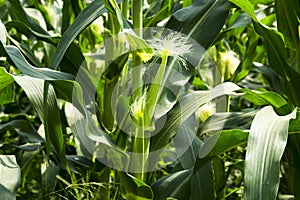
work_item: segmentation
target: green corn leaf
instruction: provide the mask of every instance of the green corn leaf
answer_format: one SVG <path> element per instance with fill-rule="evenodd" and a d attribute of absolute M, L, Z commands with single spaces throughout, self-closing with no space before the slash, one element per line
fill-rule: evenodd
<path fill-rule="evenodd" d="M 300 135 L 298 134 L 294 134 L 289 136 L 288 147 L 287 147 L 291 153 L 292 162 L 293 164 L 291 167 L 291 174 L 289 180 L 292 185 L 293 183 L 293 187 L 292 191 L 295 199 L 299 199 L 300 195 L 300 190 L 299 192 L 300 186 L 299 180 L 300 176 L 300 173 L 298 169 L 300 168 L 300 156 L 299 158 L 300 150 L 300 143 L 299 145 Z"/>
<path fill-rule="evenodd" d="M 172 197 L 176 199 L 189 199 L 190 195 L 190 187 L 191 177 L 193 172 L 192 168 L 188 170 L 184 170 L 173 173 L 163 177 L 155 182 L 151 185 L 152 188 L 154 193 L 155 199 L 165 199 L 169 197 Z"/>
<path fill-rule="evenodd" d="M 215 199 L 214 179 L 215 179 L 213 172 L 213 169 L 212 162 L 208 162 L 204 164 L 199 168 L 197 167 L 194 168 L 193 174 L 191 178 L 191 194 L 190 199 L 197 199 L 202 200 L 211 199 Z"/>
<path fill-rule="evenodd" d="M 284 116 L 278 116 L 274 111 L 271 106 L 267 106 L 258 112 L 253 121 L 250 131 L 248 139 L 246 156 L 245 160 L 246 164 L 245 175 L 245 199 L 256 199 L 261 200 L 276 199 L 279 185 L 280 162 L 282 155 L 287 143 L 289 121 L 296 117 L 296 109 L 291 114 Z"/>
<path fill-rule="evenodd" d="M 29 47 L 27 44 L 20 43 L 11 37 L 9 38 L 12 44 L 16 47 L 17 47 L 20 52 L 27 58 L 28 58 L 29 61 L 33 63 L 33 65 L 38 67 L 41 68 L 43 67 L 42 64 L 34 54 L 34 53 Z"/>
<path fill-rule="evenodd" d="M 125 191 L 126 191 L 124 195 L 126 196 L 126 199 L 131 199 L 148 200 L 153 199 L 153 193 L 151 187 L 146 184 L 140 180 L 133 176 L 127 173 L 120 172 L 119 174 L 121 178 L 123 185 L 124 183 Z"/>
<path fill-rule="evenodd" d="M 15 28 L 18 32 L 26 35 L 27 37 L 34 36 L 43 41 L 45 41 L 51 44 L 56 44 L 58 41 L 58 37 L 54 37 L 49 35 L 46 31 L 46 33 L 41 33 L 36 31 L 31 27 L 25 24 L 20 21 L 10 21 L 5 24 L 7 30 L 12 30 L 10 29 Z"/>
<path fill-rule="evenodd" d="M 300 4 L 298 0 L 276 0 L 275 3 L 275 8 L 277 19 L 278 26 L 278 30 L 282 33 L 283 33 L 285 39 L 286 45 L 292 49 L 296 49 L 297 47 L 299 50 L 300 39 L 298 30 L 298 26 L 300 25 L 299 21 L 298 21 L 300 17 Z"/>
<path fill-rule="evenodd" d="M 29 143 L 33 143 L 44 142 L 44 140 L 35 129 L 28 121 L 24 120 L 14 120 L 7 123 L 0 125 L 0 130 L 13 130 L 17 132 L 21 137 L 23 142 Z"/>
<path fill-rule="evenodd" d="M 108 166 L 121 170 L 126 171 L 129 163 L 129 159 L 128 155 L 115 145 L 110 137 L 102 130 L 97 126 L 92 118 L 92 114 L 88 111 L 84 109 L 85 113 L 80 113 L 78 109 L 76 109 L 71 103 L 67 103 L 65 108 L 65 112 L 68 123 L 75 136 L 77 137 L 84 152 L 87 156 L 91 157 L 92 155 L 99 159 L 99 161 Z"/>
<path fill-rule="evenodd" d="M 45 49 L 50 48 L 56 49 L 54 48 L 58 43 L 60 38 L 34 31 L 32 28 L 21 22 L 17 21 L 6 22 L 6 26 L 8 30 L 13 28 L 17 30 L 19 33 L 25 34 L 28 38 L 35 37 L 40 40 L 48 43 L 50 44 L 45 44 Z M 80 49 L 76 44 L 72 43 L 71 43 L 69 47 L 67 49 L 65 53 L 65 57 L 63 59 L 62 57 L 62 62 L 60 66 L 61 71 L 69 72 L 75 75 L 77 71 L 79 67 L 80 67 L 84 60 L 84 58 Z M 33 58 L 29 53 L 30 50 L 26 49 L 28 47 L 21 43 L 17 44 L 15 40 L 10 37 L 10 40 L 34 63 L 36 63 L 36 58 Z M 49 60 L 45 61 L 45 62 L 49 63 L 52 58 L 52 51 L 51 53 L 47 52 L 49 57 Z M 40 63 L 34 65 L 40 66 Z M 47 48 L 47 45 L 51 45 L 49 46 Z"/>
<path fill-rule="evenodd" d="M 10 16 L 16 21 L 19 21 L 27 26 L 32 28 L 35 31 L 41 34 L 45 35 L 49 35 L 47 31 L 40 26 L 37 22 L 26 13 L 19 0 L 7 0 L 6 3 L 6 5 L 9 11 Z"/>
<path fill-rule="evenodd" d="M 0 105 L 1 105 L 12 102 L 14 99 L 14 79 L 6 72 L 5 68 L 1 67 L 0 68 Z"/>
<path fill-rule="evenodd" d="M 290 99 L 296 106 L 300 106 L 300 98 L 299 93 L 296 88 L 300 88 L 300 78 L 299 69 L 295 69 L 291 67 L 287 61 L 287 53 L 285 47 L 285 42 L 283 39 L 283 35 L 279 32 L 268 27 L 258 21 L 254 12 L 254 8 L 252 4 L 247 0 L 229 0 L 238 6 L 252 18 L 254 27 L 256 32 L 264 38 L 266 44 L 266 48 L 268 55 L 268 59 L 270 67 L 276 71 L 285 81 L 284 90 L 287 95 Z"/>
<path fill-rule="evenodd" d="M 165 0 L 163 1 L 152 1 L 151 7 L 149 8 L 147 13 L 146 15 L 147 17 L 143 19 L 144 27 L 151 27 L 156 26 L 157 23 L 169 17 L 172 13 L 174 6 L 173 2 L 170 0 Z M 160 9 L 158 10 L 156 9 L 160 7 Z"/>
<path fill-rule="evenodd" d="M 204 142 L 202 148 L 200 148 L 199 153 L 199 157 L 201 158 L 210 157 L 214 157 L 237 146 L 246 143 L 248 136 L 248 135 L 247 131 L 246 131 L 235 129 L 231 130 L 225 130 L 215 133 L 210 137 L 206 140 Z"/>
<path fill-rule="evenodd" d="M 63 4 L 62 13 L 62 18 L 61 33 L 64 33 L 66 29 L 70 26 L 72 18 L 76 17 L 74 15 L 74 14 L 72 6 L 72 1 L 70 0 L 65 0 Z"/>
<path fill-rule="evenodd" d="M 195 118 L 196 117 L 192 115 L 191 117 L 187 119 L 179 129 L 177 135 L 176 139 L 174 143 L 176 147 L 176 151 L 177 155 L 181 155 L 179 159 L 180 162 L 184 169 L 189 169 L 193 167 L 194 167 L 196 160 L 198 156 L 199 152 L 198 152 L 201 147 L 203 143 L 196 135 L 195 132 L 197 126 L 197 122 Z"/>
<path fill-rule="evenodd" d="M 249 44 L 246 51 L 245 58 L 242 62 L 241 66 L 240 64 L 234 75 L 232 78 L 233 82 L 237 82 L 241 80 L 248 75 L 248 74 L 252 67 L 256 49 L 259 37 L 256 34 L 250 38 Z"/>
<path fill-rule="evenodd" d="M 98 2 L 98 0 L 91 3 L 77 16 L 72 25 L 68 27 L 64 33 L 61 39 L 58 44 L 56 53 L 53 57 L 50 67 L 52 69 L 56 69 L 60 63 L 64 55 L 68 48 L 76 37 L 89 25 L 101 15 L 106 12 L 105 6 L 104 6 L 103 2 L 99 0 Z"/>
<path fill-rule="evenodd" d="M 19 166 L 16 161 L 16 157 L 13 155 L 0 155 L 0 191 L 1 197 L 2 199 L 11 200 L 16 199 L 16 196 L 19 185 L 21 181 L 21 171 Z"/>
<path fill-rule="evenodd" d="M 200 106 L 210 101 L 215 98 L 225 95 L 233 94 L 233 91 L 241 89 L 238 86 L 230 82 L 222 83 L 210 91 L 197 91 L 184 96 L 180 99 L 178 104 L 168 113 L 166 122 L 162 130 L 157 134 L 151 138 L 151 150 L 157 150 L 165 146 L 165 145 L 176 133 L 185 120 L 189 118 Z"/>
<path fill-rule="evenodd" d="M 284 78 L 285 82 L 284 86 L 284 90 L 290 99 L 296 106 L 300 106 L 300 97 L 299 93 L 297 89 L 300 85 L 300 74 L 287 63 L 287 54 L 285 50 L 285 45 L 281 33 L 271 29 L 259 23 L 254 23 L 254 27 L 257 32 L 263 37 L 266 43 L 266 47 L 268 55 L 268 59 L 270 64 L 270 67 L 276 71 L 280 76 Z"/>
<path fill-rule="evenodd" d="M 275 1 L 273 0 L 250 0 L 251 3 L 256 4 L 269 4 Z"/>
<path fill-rule="evenodd" d="M 229 10 L 232 6 L 230 2 L 226 0 L 211 0 L 205 1 L 197 0 L 192 2 L 194 3 L 187 7 L 181 9 L 175 12 L 172 16 L 167 25 L 167 29 L 168 28 L 184 33 L 196 40 L 201 45 L 206 49 L 209 47 L 222 28 L 227 17 Z"/>
<path fill-rule="evenodd" d="M 250 16 L 252 20 L 257 21 L 258 21 L 256 16 L 255 14 L 255 10 L 253 5 L 247 0 L 228 0 L 233 3 L 239 7 Z"/>
<path fill-rule="evenodd" d="M 298 107 L 297 114 L 296 118 L 291 120 L 290 122 L 289 129 L 289 134 L 299 134 L 300 132 L 300 111 Z"/>
<path fill-rule="evenodd" d="M 279 114 L 284 115 L 290 113 L 293 109 L 292 105 L 289 105 L 285 99 L 283 97 L 276 93 L 275 92 L 265 91 L 264 90 L 260 91 L 251 90 L 245 88 L 240 90 L 240 91 L 245 93 L 243 96 L 243 97 L 251 102 L 255 103 L 254 104 L 262 106 L 263 105 L 271 105 L 278 113 Z"/>
<path fill-rule="evenodd" d="M 15 81 L 23 88 L 29 99 L 33 105 L 37 112 L 39 117 L 44 125 L 45 129 L 46 141 L 46 146 L 49 154 L 50 149 L 50 145 L 53 144 L 58 154 L 60 160 L 66 167 L 66 162 L 64 145 L 64 141 L 62 127 L 57 103 L 56 98 L 57 98 L 54 90 L 52 86 L 44 87 L 46 83 L 44 80 L 39 79 L 27 76 L 14 76 Z M 46 93 L 46 101 L 44 101 L 45 95 Z"/>
<path fill-rule="evenodd" d="M 4 47 L 6 53 L 13 62 L 14 64 L 22 73 L 32 77 L 47 80 L 62 80 L 69 79 L 73 80 L 74 76 L 70 74 L 53 70 L 46 68 L 37 68 L 29 64 L 22 54 L 20 52 L 15 46 L 11 46 L 9 45 Z"/>
<path fill-rule="evenodd" d="M 203 123 L 200 124 L 199 129 L 200 136 L 204 135 L 205 134 L 210 134 L 210 132 L 216 133 L 214 132 L 218 131 L 232 129 L 234 129 L 249 130 L 253 119 L 257 112 L 257 110 L 253 110 L 255 111 L 247 112 L 233 112 L 227 113 L 229 112 L 223 113 L 216 113 L 214 114 Z"/>

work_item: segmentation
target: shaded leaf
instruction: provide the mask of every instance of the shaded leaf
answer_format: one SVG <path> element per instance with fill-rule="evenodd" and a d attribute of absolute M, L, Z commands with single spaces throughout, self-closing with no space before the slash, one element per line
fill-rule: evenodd
<path fill-rule="evenodd" d="M 284 90 L 287 95 L 290 99 L 296 106 L 300 105 L 300 100 L 299 92 L 295 89 L 300 87 L 300 74 L 287 63 L 287 53 L 285 48 L 285 44 L 283 39 L 283 35 L 279 32 L 264 25 L 258 21 L 254 12 L 254 8 L 252 4 L 247 0 L 229 0 L 238 6 L 244 11 L 249 14 L 252 19 L 255 30 L 258 34 L 262 36 L 265 41 L 269 64 L 271 68 L 275 70 L 285 81 Z"/>
<path fill-rule="evenodd" d="M 286 45 L 294 50 L 297 48 L 299 49 L 299 45 L 298 47 L 300 41 L 299 32 L 298 28 L 300 24 L 299 20 L 300 14 L 300 5 L 299 1 L 295 0 L 276 0 L 275 3 L 275 9 L 277 18 L 278 30 L 282 33 L 283 33 L 285 39 Z"/>
<path fill-rule="evenodd" d="M 175 12 L 172 16 L 167 25 L 167 28 L 170 28 L 179 32 L 183 32 L 197 41 L 201 45 L 206 49 L 209 47 L 223 26 L 228 14 L 229 10 L 231 7 L 231 3 L 226 0 L 210 0 L 206 1 L 196 0 L 189 6 L 181 9 Z"/>
<path fill-rule="evenodd" d="M 17 132 L 22 138 L 23 142 L 29 143 L 33 143 L 44 142 L 44 140 L 30 123 L 26 120 L 16 120 L 0 125 L 0 130 L 7 130 L 11 129 Z"/>
<path fill-rule="evenodd" d="M 298 108 L 296 117 L 295 119 L 291 119 L 290 121 L 289 128 L 289 134 L 296 134 L 294 133 L 299 134 L 300 132 L 300 112 Z"/>
<path fill-rule="evenodd" d="M 145 200 L 150 199 L 148 200 L 153 199 L 153 193 L 151 187 L 146 184 L 140 180 L 133 176 L 127 173 L 120 172 L 119 174 L 124 185 L 126 193 L 125 192 L 126 199 L 132 200 L 136 199 Z"/>
<path fill-rule="evenodd" d="M 200 158 L 209 157 L 213 157 L 218 155 L 235 147 L 239 145 L 247 143 L 246 142 L 248 137 L 248 133 L 247 132 L 242 130 L 235 129 L 233 130 L 225 130 L 218 132 L 214 134 L 206 140 L 204 142 L 202 146 L 199 151 L 199 156 Z"/>
<path fill-rule="evenodd" d="M 216 133 L 214 132 L 223 130 L 232 129 L 243 129 L 241 130 L 249 129 L 253 119 L 257 112 L 257 110 L 249 112 L 244 113 L 242 112 L 219 113 L 214 114 L 203 123 L 199 125 L 199 132 L 200 136 L 204 135 L 205 134 L 210 134 L 210 132 Z"/>
<path fill-rule="evenodd" d="M 193 174 L 191 178 L 191 194 L 190 198 L 191 200 L 196 199 L 202 200 L 211 199 L 215 199 L 214 177 L 213 173 L 213 169 L 212 162 L 207 162 L 200 168 L 195 168 Z"/>
<path fill-rule="evenodd" d="M 190 195 L 190 186 L 192 171 L 193 173 L 192 169 L 188 169 L 190 170 L 184 170 L 170 174 L 161 178 L 152 184 L 151 186 L 153 190 L 155 199 L 165 199 L 169 197 L 172 197 L 176 199 L 189 199 Z"/>
<path fill-rule="evenodd" d="M 179 157 L 179 160 L 184 169 L 189 169 L 193 167 L 194 167 L 196 160 L 198 156 L 198 152 L 201 147 L 203 143 L 195 134 L 196 130 L 197 122 L 195 118 L 196 117 L 192 115 L 191 117 L 187 119 L 179 129 L 177 135 L 176 139 L 174 139 L 174 144 L 176 147 L 176 152 Z"/>
<path fill-rule="evenodd" d="M 10 16 L 15 20 L 23 23 L 29 27 L 30 27 L 35 31 L 42 34 L 47 35 L 49 35 L 47 31 L 40 26 L 37 22 L 26 13 L 19 0 L 7 0 L 6 3 L 7 8 L 8 8 Z"/>

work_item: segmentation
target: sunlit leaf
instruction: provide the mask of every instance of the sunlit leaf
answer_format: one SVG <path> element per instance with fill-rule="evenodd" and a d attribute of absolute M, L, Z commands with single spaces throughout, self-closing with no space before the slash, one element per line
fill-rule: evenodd
<path fill-rule="evenodd" d="M 44 105 L 44 96 L 46 92 L 45 87 L 44 89 L 45 81 L 43 80 L 27 76 L 13 76 L 16 82 L 22 87 L 36 110 L 38 115 L 45 127 L 46 139 L 47 148 L 50 148 L 50 144 L 53 144 L 59 156 L 60 161 L 65 165 L 66 163 L 65 154 L 64 141 L 61 122 L 57 102 L 56 95 L 52 86 L 47 89 L 47 99 Z"/>
<path fill-rule="evenodd" d="M 73 105 L 68 103 L 65 108 L 65 111 L 68 123 L 75 136 L 79 139 L 80 144 L 87 156 L 91 156 L 92 155 L 99 159 L 99 161 L 111 167 L 117 168 L 120 170 L 126 170 L 129 162 L 129 158 L 127 154 L 114 144 L 112 140 L 101 128 L 97 126 L 92 118 L 91 113 L 86 110 L 85 109 L 85 113 L 80 113 Z"/>
<path fill-rule="evenodd" d="M 245 199 L 276 199 L 279 185 L 280 161 L 287 142 L 289 121 L 296 117 L 296 110 L 290 114 L 285 116 L 279 116 L 273 111 L 272 107 L 268 106 L 258 112 L 252 123 L 248 139 L 246 156 L 245 160 L 246 164 L 245 175 Z"/>
<path fill-rule="evenodd" d="M 74 76 L 70 74 L 53 70 L 46 68 L 37 68 L 29 64 L 22 54 L 20 52 L 15 46 L 11 46 L 9 45 L 4 47 L 5 50 L 11 60 L 12 60 L 15 65 L 22 73 L 35 78 L 38 78 L 46 80 L 53 80 L 57 79 L 59 80 L 70 79 L 74 79 Z"/>
<path fill-rule="evenodd" d="M 1 198 L 4 199 L 11 200 L 16 199 L 16 195 L 21 179 L 21 171 L 19 166 L 16 161 L 16 157 L 13 155 L 0 155 L 0 188 Z"/>
<path fill-rule="evenodd" d="M 57 68 L 61 61 L 64 55 L 68 48 L 76 37 L 89 25 L 101 15 L 106 12 L 106 10 L 102 1 L 94 1 L 87 6 L 77 17 L 74 21 L 72 25 L 68 27 L 68 28 L 64 33 L 57 47 L 57 51 L 53 57 L 50 67 L 50 68 L 55 69 Z"/>
<path fill-rule="evenodd" d="M 228 0 L 231 2 L 237 5 L 238 6 L 252 18 L 252 20 L 257 21 L 257 18 L 255 14 L 254 6 L 247 0 Z"/>
<path fill-rule="evenodd" d="M 245 92 L 245 95 L 244 93 L 243 97 L 257 105 L 270 105 L 274 107 L 278 113 L 282 115 L 290 113 L 293 109 L 293 107 L 287 103 L 285 99 L 277 93 L 268 91 L 257 91 L 246 89 L 242 89 L 241 92 Z"/>
<path fill-rule="evenodd" d="M 1 67 L 0 68 L 0 105 L 1 105 L 12 102 L 14 99 L 14 79 L 6 72 L 5 68 Z"/>
<path fill-rule="evenodd" d="M 219 85 L 210 91 L 196 91 L 192 93 L 186 95 L 179 99 L 179 103 L 168 113 L 167 120 L 162 130 L 157 134 L 151 138 L 152 142 L 151 143 L 151 150 L 157 150 L 165 146 L 166 143 L 175 135 L 182 123 L 198 109 L 202 105 L 210 101 L 215 98 L 225 95 L 229 95 L 233 93 L 233 91 L 240 89 L 238 86 L 231 82 L 227 82 Z"/>
<path fill-rule="evenodd" d="M 6 42 L 6 29 L 4 25 L 0 19 L 0 42 L 2 42 L 5 46 Z"/>

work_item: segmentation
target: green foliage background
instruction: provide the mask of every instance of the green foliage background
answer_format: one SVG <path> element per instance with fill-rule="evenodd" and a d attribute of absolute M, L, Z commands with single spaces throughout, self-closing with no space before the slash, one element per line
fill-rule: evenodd
<path fill-rule="evenodd" d="M 6 199 L 203 199 L 300 199 L 300 124 L 299 120 L 300 94 L 300 0 L 144 0 L 97 0 L 91 1 L 67 0 L 0 0 L 0 195 Z M 143 31 L 150 27 L 173 30 L 185 35 L 201 45 L 206 52 L 198 51 L 179 52 L 175 55 L 169 48 L 157 52 L 144 37 Z M 111 39 L 112 44 L 121 44 L 105 50 L 106 40 L 123 32 L 132 51 L 119 55 L 125 48 L 119 38 Z M 166 121 L 161 130 L 151 138 L 139 138 L 137 134 L 153 133 L 159 120 L 164 117 Z M 176 141 L 191 144 L 177 159 Z M 139 172 L 127 172 L 107 166 L 103 158 L 123 169 L 136 168 Z M 131 119 L 137 124 L 132 135 L 125 133 L 124 129 Z M 202 61 L 196 66 L 181 61 L 187 57 Z M 142 157 L 131 159 L 128 152 L 141 153 Z M 151 152 L 164 148 L 154 160 L 151 156 Z M 157 170 L 148 172 L 149 159 Z M 176 94 L 166 90 L 169 86 L 176 89 Z M 126 112 L 126 116 L 120 116 L 116 110 Z M 147 74 L 149 80 L 160 84 L 147 84 Z M 88 90 L 95 91 L 94 97 L 89 96 Z M 75 78 L 80 73 L 84 82 Z M 76 126 L 81 119 L 86 122 Z M 171 73 L 176 70 L 178 77 Z M 96 62 L 95 57 L 102 62 Z"/>

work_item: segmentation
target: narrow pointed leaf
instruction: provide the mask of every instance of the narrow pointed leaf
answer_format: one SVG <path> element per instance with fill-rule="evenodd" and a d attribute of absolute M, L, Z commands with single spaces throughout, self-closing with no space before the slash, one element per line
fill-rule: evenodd
<path fill-rule="evenodd" d="M 59 156 L 60 161 L 64 164 L 66 164 L 63 133 L 58 107 L 56 99 L 56 95 L 52 86 L 48 86 L 46 106 L 44 103 L 44 94 L 46 90 L 44 89 L 45 81 L 43 80 L 27 76 L 14 76 L 15 81 L 22 87 L 36 110 L 38 115 L 45 127 L 46 137 L 46 144 L 49 148 L 51 142 L 56 150 Z M 47 114 L 45 115 L 45 111 Z"/>
<path fill-rule="evenodd" d="M 74 76 L 70 74 L 53 70 L 46 68 L 37 68 L 29 64 L 22 54 L 20 52 L 15 46 L 5 46 L 4 48 L 7 54 L 11 60 L 12 60 L 15 65 L 22 73 L 27 75 L 33 77 L 46 80 L 54 80 L 59 79 L 57 80 L 63 79 L 61 80 L 68 79 L 74 79 Z"/>
<path fill-rule="evenodd" d="M 254 27 L 256 32 L 261 36 L 262 36 L 265 42 L 268 56 L 269 66 L 273 69 L 280 75 L 281 75 L 285 82 L 284 86 L 284 90 L 286 94 L 295 105 L 300 106 L 300 96 L 298 90 L 296 89 L 300 87 L 300 78 L 299 69 L 294 69 L 287 61 L 286 43 L 283 39 L 282 33 L 268 27 L 258 21 L 254 12 L 254 6 L 247 0 L 229 0 L 238 6 L 252 18 Z"/>
<path fill-rule="evenodd" d="M 54 56 L 50 66 L 51 69 L 56 69 L 60 63 L 64 55 L 68 48 L 76 37 L 89 25 L 101 15 L 106 12 L 105 5 L 104 7 L 103 1 L 97 0 L 91 3 L 83 10 L 81 12 L 74 21 L 72 25 L 68 27 L 68 28 L 64 33 L 57 47 L 57 50 Z"/>
<path fill-rule="evenodd" d="M 201 45 L 206 49 L 210 46 L 223 26 L 228 14 L 229 10 L 232 5 L 229 1 L 225 0 L 209 0 L 205 1 L 197 0 L 192 2 L 194 3 L 187 7 L 181 9 L 175 12 L 172 16 L 170 20 L 167 25 L 168 28 L 184 33 L 196 40 Z"/>
<path fill-rule="evenodd" d="M 300 24 L 299 20 L 300 14 L 300 5 L 299 1 L 295 0 L 276 0 L 275 3 L 275 9 L 277 18 L 278 28 L 280 32 L 282 32 L 285 38 L 285 41 L 288 47 L 292 48 L 299 48 L 300 40 L 298 27 Z"/>
<path fill-rule="evenodd" d="M 42 28 L 37 22 L 26 13 L 19 0 L 8 0 L 7 2 L 6 0 L 6 5 L 9 11 L 10 16 L 15 20 L 23 23 L 29 27 L 30 27 L 35 31 L 42 34 L 47 35 L 49 35 L 47 31 Z"/>

